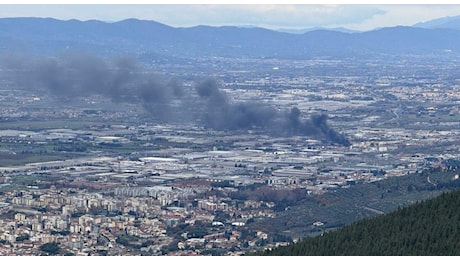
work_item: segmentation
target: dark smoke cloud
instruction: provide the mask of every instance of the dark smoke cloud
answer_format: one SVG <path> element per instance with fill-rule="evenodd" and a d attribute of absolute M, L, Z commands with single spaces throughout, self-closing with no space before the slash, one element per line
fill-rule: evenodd
<path fill-rule="evenodd" d="M 130 76 L 138 71 L 135 63 L 127 59 L 120 59 L 110 62 L 94 56 L 81 54 L 79 55 L 67 54 L 57 57 L 42 57 L 32 58 L 17 56 L 11 56 L 2 57 L 1 64 L 4 69 L 9 70 L 16 75 L 15 81 L 19 87 L 32 90 L 37 89 L 45 89 L 52 95 L 56 97 L 65 99 L 91 95 L 96 94 L 106 95 L 114 99 L 121 97 L 123 92 L 121 88 L 133 78 Z"/>
<path fill-rule="evenodd" d="M 269 119 L 277 113 L 275 109 L 272 107 L 256 103 L 230 103 L 228 97 L 218 88 L 218 82 L 213 79 L 208 79 L 196 84 L 195 88 L 198 94 L 206 103 L 206 107 L 204 110 L 204 121 L 207 127 L 223 130 L 247 130 L 255 128 L 263 128 L 270 124 Z"/>
<path fill-rule="evenodd" d="M 109 60 L 90 55 L 78 54 L 67 54 L 56 57 L 43 58 L 45 57 L 30 58 L 15 56 L 6 56 L 2 58 L 0 63 L 3 69 L 10 71 L 15 75 L 14 81 L 19 87 L 31 90 L 45 90 L 58 101 L 64 103 L 77 98 L 98 95 L 111 99 L 114 103 L 133 103 L 142 105 L 152 116 L 158 119 L 165 120 L 172 117 L 173 112 L 172 101 L 184 96 L 182 83 L 175 79 L 168 79 L 162 76 L 146 71 L 137 63 L 133 60 L 128 58 L 121 58 Z"/>
<path fill-rule="evenodd" d="M 232 102 L 226 94 L 220 90 L 219 84 L 216 80 L 208 79 L 196 83 L 192 89 L 185 87 L 178 79 L 168 79 L 160 75 L 148 72 L 132 59 L 124 58 L 109 60 L 89 55 L 78 55 L 66 54 L 58 57 L 44 58 L 27 58 L 15 56 L 6 56 L 2 57 L 0 64 L 3 69 L 17 75 L 14 81 L 20 87 L 32 90 L 41 89 L 46 90 L 58 100 L 65 102 L 75 98 L 93 95 L 100 95 L 109 98 L 117 104 L 122 102 L 140 104 L 153 119 L 170 122 L 193 122 L 209 128 L 220 130 L 256 130 L 276 136 L 310 136 L 349 146 L 349 141 L 327 125 L 327 115 L 314 115 L 307 119 L 303 119 L 300 111 L 296 106 L 287 111 L 279 111 L 273 106 L 257 102 Z"/>
<path fill-rule="evenodd" d="M 328 126 L 327 121 L 327 115 L 323 114 L 316 115 L 312 115 L 310 119 L 301 119 L 301 112 L 297 107 L 293 107 L 288 111 L 279 111 L 272 106 L 256 102 L 244 102 L 235 103 L 229 102 L 228 97 L 220 91 L 218 82 L 212 79 L 209 79 L 198 83 L 195 87 L 199 96 L 207 102 L 203 120 L 205 126 L 220 130 L 249 130 L 251 129 L 260 130 L 276 136 L 310 136 L 328 140 L 334 143 L 349 146 L 350 144 L 344 135 L 340 134 Z"/>

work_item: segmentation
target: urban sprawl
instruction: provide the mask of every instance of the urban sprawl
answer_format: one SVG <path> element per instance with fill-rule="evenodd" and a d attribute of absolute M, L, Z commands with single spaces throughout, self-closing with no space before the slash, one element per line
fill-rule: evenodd
<path fill-rule="evenodd" d="M 170 77 L 184 78 L 184 85 L 193 86 L 191 78 L 209 76 L 223 83 L 220 89 L 233 102 L 258 102 L 271 105 L 281 110 L 296 106 L 305 117 L 314 114 L 327 114 L 329 127 L 346 136 L 351 145 L 343 145 L 306 135 L 276 136 L 256 130 L 218 130 L 189 123 L 182 124 L 152 121 L 142 113 L 143 108 L 129 103 L 117 104 L 112 100 L 96 95 L 74 99 L 68 103 L 58 101 L 44 92 L 9 88 L 10 79 L 5 76 L 0 94 L 2 123 L 0 131 L 0 255 L 41 255 L 57 244 L 62 255 L 242 255 L 248 252 L 283 245 L 301 238 L 297 236 L 271 234 L 269 228 L 252 224 L 262 219 L 271 219 L 289 210 L 288 196 L 308 197 L 348 188 L 359 183 L 377 182 L 389 177 L 406 175 L 441 164 L 445 159 L 458 159 L 460 135 L 460 85 L 454 73 L 458 66 L 453 60 L 449 69 L 431 63 L 430 58 L 416 56 L 407 58 L 384 57 L 377 61 L 316 59 L 303 60 L 204 58 L 193 65 L 151 64 L 151 69 Z M 304 224 L 318 231 L 328 226 L 322 218 Z"/>

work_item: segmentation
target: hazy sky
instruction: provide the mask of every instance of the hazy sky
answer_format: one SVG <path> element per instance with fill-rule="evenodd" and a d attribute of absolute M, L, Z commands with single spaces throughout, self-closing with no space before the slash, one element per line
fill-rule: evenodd
<path fill-rule="evenodd" d="M 340 3 L 324 5 L 314 4 L 310 1 L 282 1 L 289 4 L 272 4 L 280 1 L 262 1 L 267 4 L 248 5 L 244 4 L 221 4 L 213 5 L 212 2 L 225 3 L 221 1 L 201 1 L 197 4 L 186 5 L 181 1 L 167 1 L 174 4 L 148 4 L 144 1 L 129 1 L 135 4 L 108 4 L 103 1 L 90 1 L 90 3 L 104 3 L 102 4 L 91 4 L 73 5 L 68 4 L 62 5 L 33 5 L 21 0 L 14 3 L 26 3 L 24 4 L 14 5 L 1 3 L 0 8 L 0 17 L 49 17 L 66 20 L 71 19 L 85 20 L 96 19 L 106 21 L 117 21 L 129 18 L 134 18 L 146 20 L 154 20 L 175 27 L 188 27 L 198 25 L 209 25 L 214 26 L 229 25 L 246 26 L 250 25 L 274 29 L 302 29 L 314 27 L 344 27 L 357 30 L 369 30 L 382 27 L 401 25 L 409 25 L 442 17 L 460 15 L 460 5 L 447 4 L 381 4 L 365 5 L 350 1 L 321 1 L 328 3 Z M 393 2 L 403 3 L 406 1 L 394 1 Z M 154 3 L 164 3 L 164 1 L 157 1 Z M 237 0 L 230 3 L 239 3 Z M 125 0 L 120 3 L 127 3 Z"/>

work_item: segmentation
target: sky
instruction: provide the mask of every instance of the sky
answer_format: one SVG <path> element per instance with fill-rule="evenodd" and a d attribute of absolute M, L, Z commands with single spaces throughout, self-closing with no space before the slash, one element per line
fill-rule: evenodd
<path fill-rule="evenodd" d="M 441 0 L 436 2 L 418 1 L 424 4 L 411 4 L 407 1 L 387 1 L 382 4 L 375 4 L 369 5 L 354 1 L 320 1 L 327 4 L 317 4 L 311 1 L 281 1 L 263 1 L 265 4 L 246 4 L 236 1 L 218 1 L 225 4 L 213 4 L 217 1 L 200 1 L 196 4 L 184 4 L 184 1 L 171 0 L 167 2 L 157 1 L 118 1 L 116 5 L 106 1 L 65 1 L 69 3 L 84 3 L 79 5 L 71 4 L 57 5 L 58 2 L 46 1 L 37 5 L 27 1 L 17 0 L 13 4 L 3 1 L 0 5 L 0 17 L 48 17 L 65 20 L 74 19 L 83 20 L 90 20 L 94 19 L 111 22 L 132 18 L 144 20 L 152 20 L 175 27 L 190 27 L 199 25 L 222 26 L 226 25 L 241 26 L 254 26 L 272 29 L 304 29 L 320 27 L 327 28 L 333 28 L 342 27 L 353 30 L 366 31 L 378 28 L 402 25 L 410 26 L 416 23 L 443 17 L 460 15 L 460 4 L 455 5 Z"/>

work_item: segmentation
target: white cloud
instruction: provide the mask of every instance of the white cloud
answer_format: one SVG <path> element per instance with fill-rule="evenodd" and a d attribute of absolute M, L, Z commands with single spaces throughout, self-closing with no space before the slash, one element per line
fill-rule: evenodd
<path fill-rule="evenodd" d="M 379 5 L 378 8 L 385 11 L 383 14 L 378 14 L 369 19 L 362 22 L 345 24 L 344 26 L 351 29 L 362 30 L 369 30 L 380 27 L 388 27 L 402 25 L 407 26 L 411 26 L 417 23 L 428 21 L 439 18 L 449 16 L 456 16 L 460 15 L 460 5 Z"/>
<path fill-rule="evenodd" d="M 347 5 L 343 6 L 325 5 L 199 5 L 175 6 L 165 5 L 154 8 L 159 12 L 152 15 L 152 19 L 169 24 L 177 26 L 188 26 L 202 24 L 218 26 L 223 25 L 253 25 L 271 28 L 301 28 L 321 26 L 327 26 L 348 23 L 358 23 L 384 12 L 373 6 L 367 6 L 357 5 L 353 6 Z"/>

